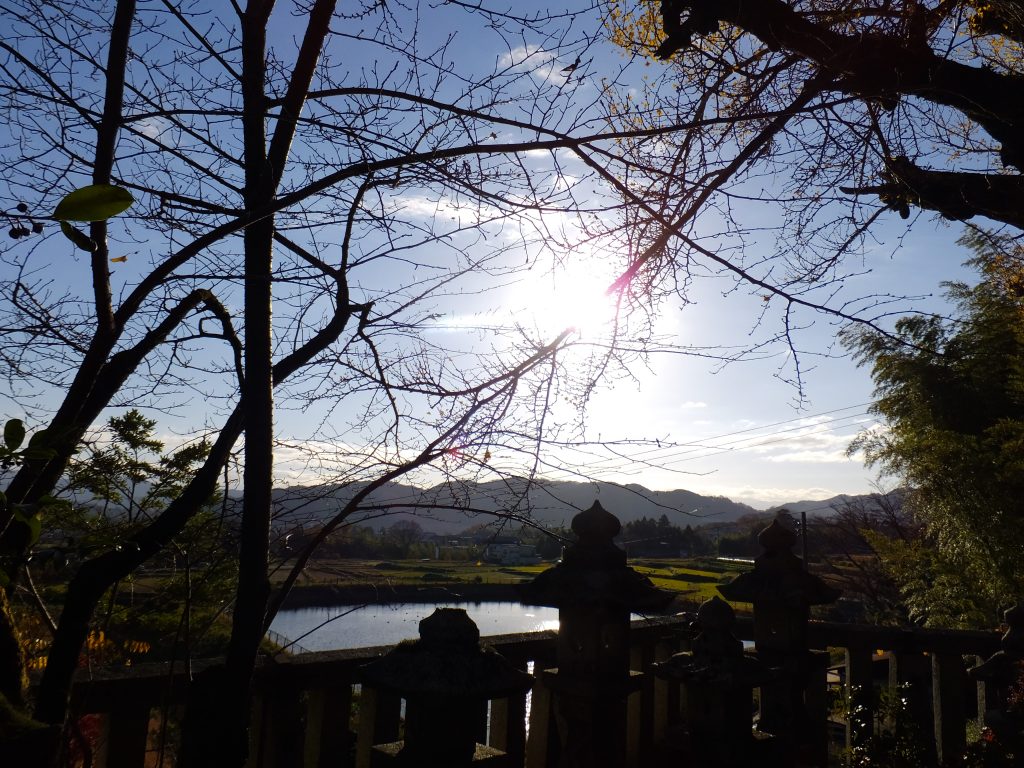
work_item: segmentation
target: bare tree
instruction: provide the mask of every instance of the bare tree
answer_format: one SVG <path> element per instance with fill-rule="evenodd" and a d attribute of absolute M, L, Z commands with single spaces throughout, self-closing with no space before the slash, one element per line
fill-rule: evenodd
<path fill-rule="evenodd" d="M 634 200 L 633 216 L 638 248 L 626 278 L 687 297 L 694 284 L 710 273 L 730 276 L 739 290 L 761 295 L 767 312 L 781 308 L 782 324 L 776 338 L 790 340 L 823 307 L 841 322 L 881 322 L 893 313 L 898 287 L 872 296 L 856 296 L 844 291 L 844 278 L 865 268 L 862 250 L 869 233 L 887 218 L 935 211 L 947 219 L 999 226 L 1015 237 L 1024 226 L 1021 138 L 1024 134 L 1022 62 L 1022 8 L 1020 2 L 973 2 L 768 0 L 764 2 L 667 0 L 661 3 L 612 3 L 611 38 L 654 63 L 648 86 L 637 94 L 622 92 L 612 106 L 616 122 L 662 129 L 664 134 L 635 140 L 632 173 L 622 192 Z M 672 127 L 686 125 L 687 132 L 672 133 Z"/>
<path fill-rule="evenodd" d="M 4 137 L 2 193 L 16 227 L 45 220 L 61 195 L 86 183 L 130 189 L 137 202 L 123 217 L 94 223 L 68 241 L 50 227 L 5 247 L 2 343 L 10 399 L 41 414 L 50 455 L 27 458 L 7 486 L 8 506 L 0 512 L 5 573 L 13 584 L 28 554 L 13 510 L 34 510 L 55 490 L 81 440 L 109 408 L 130 405 L 188 421 L 187 406 L 201 403 L 211 451 L 191 481 L 156 519 L 141 522 L 128 540 L 82 564 L 71 579 L 32 713 L 45 724 L 65 721 L 71 680 L 97 604 L 109 588 L 167 545 L 214 490 L 237 441 L 245 433 L 238 590 L 225 669 L 213 695 L 217 719 L 195 724 L 188 759 L 195 764 L 238 765 L 245 757 L 248 688 L 258 646 L 282 596 L 271 599 L 267 573 L 277 408 L 343 410 L 314 437 L 340 445 L 327 466 L 341 482 L 362 482 L 361 489 L 322 531 L 327 536 L 378 487 L 429 466 L 490 472 L 490 455 L 505 434 L 507 449 L 534 451 L 571 332 L 543 336 L 523 323 L 495 323 L 478 342 L 469 328 L 443 324 L 451 302 L 465 295 L 469 314 L 484 310 L 487 292 L 589 237 L 584 218 L 602 209 L 580 203 L 581 183 L 559 169 L 557 153 L 614 141 L 603 124 L 586 123 L 591 104 L 550 74 L 553 62 L 587 44 L 572 15 L 519 20 L 516 32 L 481 24 L 501 50 L 482 75 L 455 67 L 455 35 L 417 30 L 417 14 L 378 3 L 343 10 L 326 0 L 275 9 L 273 2 L 227 3 L 212 13 L 200 3 L 52 3 L 27 0 L 2 4 L 6 36 L 0 44 L 0 103 L 14 118 Z M 14 629 L 5 623 L 3 696 L 16 707 L 24 701 Z M 468 18 L 455 4 L 425 12 Z M 515 39 L 533 29 L 542 48 Z M 529 166 L 538 153 L 549 158 L 543 169 Z M 309 557 L 299 557 L 286 588 Z"/>
<path fill-rule="evenodd" d="M 13 583 L 25 560 L 14 510 L 32 511 L 57 489 L 79 442 L 110 408 L 130 406 L 161 414 L 193 438 L 210 437 L 210 455 L 182 493 L 119 548 L 85 561 L 73 576 L 35 703 L 34 717 L 57 725 L 65 720 L 70 682 L 96 606 L 109 587 L 165 547 L 215 489 L 243 433 L 245 453 L 240 578 L 219 714 L 191 759 L 232 766 L 244 757 L 248 685 L 258 643 L 285 591 L 271 595 L 267 576 L 277 413 L 311 411 L 321 423 L 304 442 L 309 468 L 359 489 L 312 541 L 313 548 L 388 482 L 434 470 L 453 479 L 475 473 L 499 476 L 512 465 L 529 477 L 544 465 L 538 449 L 545 434 L 566 443 L 552 405 L 562 399 L 585 404 L 597 380 L 663 344 L 649 329 L 650 314 L 620 315 L 604 340 L 582 344 L 572 331 L 548 332 L 521 318 L 495 319 L 502 290 L 539 264 L 594 253 L 623 264 L 612 294 L 620 311 L 654 296 L 686 293 L 700 276 L 722 272 L 783 305 L 781 340 L 791 342 L 801 308 L 871 322 L 887 311 L 889 296 L 866 297 L 854 304 L 832 299 L 838 261 L 882 212 L 824 182 L 868 186 L 883 167 L 938 125 L 954 138 L 952 127 L 901 100 L 891 120 L 868 99 L 838 89 L 836 75 L 791 51 L 751 45 L 743 33 L 725 34 L 714 51 L 695 53 L 656 104 L 637 103 L 614 72 L 595 73 L 588 52 L 602 34 L 600 8 L 518 14 L 455 1 L 435 6 L 367 2 L 344 8 L 329 0 L 208 4 L 168 0 L 64 3 L 14 0 L 0 4 L 0 104 L 12 120 L 2 136 L 0 196 L 18 235 L 1 252 L 0 353 L 6 366 L 6 397 L 44 427 L 51 454 L 27 459 L 7 485 L 9 506 L 0 511 L 0 564 Z M 744 253 L 749 229 L 737 223 L 731 207 L 791 158 L 789 232 L 783 255 Z M 62 195 L 86 184 L 128 188 L 137 203 L 123 216 L 91 224 L 70 242 L 45 221 Z M 24 693 L 10 622 L 0 628 L 0 693 L 17 706 Z M 711 236 L 696 232 L 696 216 L 717 210 L 722 231 Z M 284 584 L 292 584 L 313 550 L 298 555 Z M 842 218 L 818 213 L 839 200 L 850 208 Z M 910 124 L 906 141 L 891 138 Z"/>
<path fill-rule="evenodd" d="M 821 567 L 833 583 L 842 588 L 845 596 L 861 601 L 867 622 L 888 625 L 905 625 L 909 623 L 908 613 L 899 588 L 873 544 L 877 537 L 908 543 L 923 536 L 923 529 L 904 505 L 906 493 L 899 490 L 854 497 L 835 506 L 834 515 L 818 518 L 809 524 L 809 531 L 814 540 L 813 548 L 820 553 Z"/>

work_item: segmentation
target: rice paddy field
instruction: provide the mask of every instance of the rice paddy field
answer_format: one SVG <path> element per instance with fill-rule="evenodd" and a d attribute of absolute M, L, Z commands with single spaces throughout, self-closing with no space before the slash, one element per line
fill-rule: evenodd
<path fill-rule="evenodd" d="M 554 566 L 554 562 L 531 565 L 502 565 L 475 561 L 373 560 L 337 559 L 311 563 L 299 584 L 343 586 L 369 585 L 395 585 L 496 584 L 513 584 L 533 579 L 538 573 Z M 720 561 L 713 558 L 638 558 L 629 560 L 629 566 L 650 579 L 658 587 L 678 594 L 681 599 L 698 603 L 718 594 L 717 587 L 730 581 L 739 573 L 750 569 L 750 563 Z M 283 578 L 283 570 L 278 575 Z"/>

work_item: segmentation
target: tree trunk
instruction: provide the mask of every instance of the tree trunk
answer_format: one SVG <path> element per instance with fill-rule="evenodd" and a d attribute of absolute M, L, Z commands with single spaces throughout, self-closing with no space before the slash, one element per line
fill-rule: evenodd
<path fill-rule="evenodd" d="M 224 670 L 198 683 L 204 696 L 193 696 L 193 702 L 216 703 L 209 717 L 197 717 L 194 709 L 188 719 L 188 745 L 183 758 L 187 768 L 241 768 L 248 755 L 248 733 L 250 717 L 250 685 L 259 647 L 264 633 L 264 618 L 270 593 L 268 568 L 273 460 L 272 276 L 274 216 L 266 216 L 250 223 L 244 232 L 245 294 L 245 378 L 240 402 L 245 425 L 244 493 L 240 537 L 238 583 L 229 645 Z M 266 102 L 265 83 L 266 27 L 272 2 L 251 2 L 246 9 L 242 27 L 242 88 L 246 210 L 259 210 L 273 199 L 275 187 L 273 170 L 268 165 L 265 125 Z"/>

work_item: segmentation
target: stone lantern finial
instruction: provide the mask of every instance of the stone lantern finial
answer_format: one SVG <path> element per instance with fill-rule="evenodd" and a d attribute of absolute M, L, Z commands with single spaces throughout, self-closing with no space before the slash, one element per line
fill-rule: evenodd
<path fill-rule="evenodd" d="M 571 525 L 572 529 L 582 541 L 609 542 L 621 531 L 622 527 L 618 518 L 604 509 L 596 499 L 590 508 L 574 516 Z"/>
<path fill-rule="evenodd" d="M 401 742 L 373 746 L 375 751 L 395 759 L 397 765 L 419 768 L 423 766 L 444 766 L 448 768 L 469 768 L 478 752 L 491 750 L 476 744 L 476 725 L 489 700 L 525 693 L 533 685 L 532 677 L 517 669 L 492 649 L 481 645 L 479 629 L 463 609 L 439 608 L 419 623 L 420 639 L 403 642 L 382 657 L 362 667 L 360 671 L 361 682 L 372 688 L 399 695 L 406 700 L 405 740 Z"/>
<path fill-rule="evenodd" d="M 464 609 L 438 608 L 432 614 L 418 622 L 420 641 L 425 647 L 451 649 L 467 649 L 476 650 L 480 639 L 479 629 Z"/>
<path fill-rule="evenodd" d="M 790 551 L 797 542 L 797 537 L 795 533 L 780 523 L 780 521 L 776 518 L 765 528 L 760 532 L 757 539 L 759 544 L 768 552 Z"/>
<path fill-rule="evenodd" d="M 617 517 L 605 510 L 597 500 L 590 508 L 577 514 L 571 522 L 571 528 L 578 538 L 577 542 L 566 548 L 562 561 L 568 565 L 618 569 L 626 567 L 626 553 L 614 544 L 614 539 L 621 531 L 621 524 Z"/>

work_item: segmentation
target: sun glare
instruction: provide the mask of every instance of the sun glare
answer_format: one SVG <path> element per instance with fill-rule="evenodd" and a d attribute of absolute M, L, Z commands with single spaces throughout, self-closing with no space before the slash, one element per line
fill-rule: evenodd
<path fill-rule="evenodd" d="M 569 263 L 555 266 L 551 269 L 531 275 L 522 283 L 518 291 L 519 304 L 523 305 L 523 316 L 518 318 L 522 324 L 534 326 L 545 335 L 555 335 L 569 328 L 586 337 L 597 334 L 614 319 L 615 301 L 605 293 L 615 276 L 600 268 L 598 260 L 581 258 Z"/>

